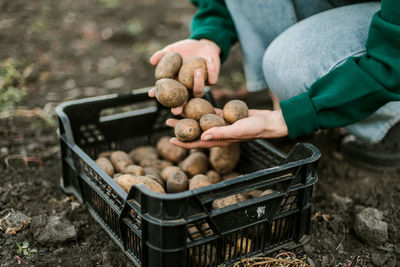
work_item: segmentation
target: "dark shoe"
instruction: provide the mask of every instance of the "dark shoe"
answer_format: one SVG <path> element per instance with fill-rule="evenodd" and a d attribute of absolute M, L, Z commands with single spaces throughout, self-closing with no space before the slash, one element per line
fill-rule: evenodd
<path fill-rule="evenodd" d="M 398 123 L 394 126 L 393 126 L 382 141 L 376 144 L 368 144 L 358 139 L 353 135 L 346 136 L 341 142 L 340 149 L 345 159 L 353 163 L 370 169 L 384 171 L 392 171 L 400 169 L 400 123 Z"/>

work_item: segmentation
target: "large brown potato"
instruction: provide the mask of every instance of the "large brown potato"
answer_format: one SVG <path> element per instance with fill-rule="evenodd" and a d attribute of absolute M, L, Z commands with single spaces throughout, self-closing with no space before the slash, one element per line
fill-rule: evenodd
<path fill-rule="evenodd" d="M 224 147 L 214 147 L 210 149 L 210 162 L 212 166 L 217 172 L 221 174 L 225 174 L 231 172 L 236 166 L 239 160 L 240 156 L 240 148 L 239 143 L 234 143 Z"/>
<path fill-rule="evenodd" d="M 204 153 L 200 152 L 195 152 L 197 153 L 190 154 L 182 163 L 181 168 L 191 177 L 198 174 L 205 174 L 208 170 L 209 164 L 207 156 Z"/>
<path fill-rule="evenodd" d="M 193 176 L 190 181 L 189 184 L 189 190 L 191 190 L 207 186 L 212 184 L 212 180 L 210 178 L 203 174 L 198 174 L 194 176 Z"/>
<path fill-rule="evenodd" d="M 174 78 L 178 72 L 182 64 L 182 58 L 180 54 L 175 52 L 170 52 L 166 54 L 165 54 L 158 63 L 155 70 L 155 78 L 158 80 L 164 78 Z"/>
<path fill-rule="evenodd" d="M 129 165 L 123 169 L 121 173 L 124 174 L 132 174 L 137 176 L 141 176 L 145 174 L 145 173 L 142 167 L 137 165 Z"/>
<path fill-rule="evenodd" d="M 188 101 L 184 108 L 184 113 L 187 118 L 190 118 L 199 121 L 202 116 L 206 114 L 215 114 L 215 110 L 213 106 L 206 100 L 202 98 L 192 98 L 192 99 Z"/>
<path fill-rule="evenodd" d="M 128 192 L 132 186 L 142 183 L 152 191 L 159 193 L 165 193 L 165 191 L 161 185 L 152 179 L 148 177 L 144 176 L 135 176 L 131 174 L 125 174 L 114 178 L 114 179 L 117 184 L 124 190 Z"/>
<path fill-rule="evenodd" d="M 232 124 L 238 120 L 239 120 L 248 116 L 248 108 L 245 102 L 244 102 L 240 100 L 232 100 L 230 101 L 224 105 L 223 110 L 223 117 L 225 121 Z"/>
<path fill-rule="evenodd" d="M 158 153 L 164 158 L 167 160 L 177 163 L 184 159 L 185 158 L 187 154 L 187 150 L 178 146 L 174 144 L 170 143 L 170 137 L 163 137 L 161 138 L 160 138 L 156 145 Z"/>
<path fill-rule="evenodd" d="M 193 88 L 194 80 L 194 71 L 199 68 L 203 69 L 204 75 L 204 80 L 206 83 L 208 76 L 205 58 L 201 58 L 197 57 L 198 58 L 194 58 L 184 61 L 180 69 L 178 74 L 178 78 L 179 82 L 180 82 L 188 88 L 191 89 Z"/>
<path fill-rule="evenodd" d="M 168 107 L 176 107 L 180 106 L 185 102 L 188 97 L 188 92 L 185 86 L 173 79 L 168 78 L 164 78 L 157 81 L 155 85 L 156 93 L 156 98 L 163 106 Z"/>
<path fill-rule="evenodd" d="M 226 124 L 223 118 L 215 114 L 204 114 L 200 119 L 199 123 L 202 130 L 203 131 L 205 131 L 209 129 L 214 127 L 218 127 L 225 126 Z"/>
<path fill-rule="evenodd" d="M 116 172 L 122 172 L 123 169 L 129 165 L 132 165 L 133 163 L 131 159 L 128 154 L 123 151 L 114 151 L 110 156 L 111 163 L 112 163 Z"/>
<path fill-rule="evenodd" d="M 179 167 L 175 166 L 169 166 L 165 168 L 161 171 L 161 178 L 166 182 L 169 175 L 175 172 L 181 171 L 183 170 Z"/>
<path fill-rule="evenodd" d="M 188 142 L 193 141 L 199 138 L 201 134 L 201 130 L 199 125 L 197 121 L 192 119 L 185 118 L 178 121 L 175 127 L 174 131 L 176 136 L 180 141 L 184 142 Z"/>
<path fill-rule="evenodd" d="M 156 160 L 158 157 L 157 151 L 155 147 L 151 146 L 140 146 L 136 148 L 131 150 L 129 153 L 129 155 L 134 162 L 135 163 L 140 165 L 140 162 L 145 159 L 151 159 Z"/>
<path fill-rule="evenodd" d="M 178 171 L 170 174 L 167 179 L 166 187 L 168 193 L 175 193 L 182 192 L 188 189 L 188 186 L 189 184 L 187 175 L 183 172 L 182 171 Z"/>
<path fill-rule="evenodd" d="M 111 177 L 115 176 L 114 175 L 114 168 L 110 160 L 104 157 L 100 157 L 96 160 L 96 164 L 103 170 Z"/>
<path fill-rule="evenodd" d="M 209 170 L 208 172 L 207 170 L 206 176 L 210 178 L 213 184 L 216 183 L 220 182 L 221 181 L 221 177 L 219 173 L 214 170 Z"/>
<path fill-rule="evenodd" d="M 243 196 L 244 195 L 239 193 L 239 194 L 232 195 L 227 197 L 215 200 L 212 203 L 212 208 L 214 209 L 218 209 L 232 205 L 236 204 L 237 203 L 245 201 L 247 199 Z"/>

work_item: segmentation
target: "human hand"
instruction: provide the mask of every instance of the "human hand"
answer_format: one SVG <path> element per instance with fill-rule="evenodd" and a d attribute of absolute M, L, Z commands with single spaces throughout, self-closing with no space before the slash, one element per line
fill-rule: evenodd
<path fill-rule="evenodd" d="M 272 111 L 268 110 L 260 110 L 250 109 L 248 113 L 248 117 L 237 121 L 230 126 L 216 127 L 212 128 L 202 133 L 200 140 L 189 142 L 182 142 L 175 138 L 171 138 L 170 142 L 181 147 L 189 149 L 194 148 L 206 148 L 218 146 L 226 146 L 234 142 L 238 142 L 251 139 L 264 138 L 276 138 L 288 135 L 288 129 L 281 110 L 276 110 Z M 178 120 L 174 119 L 167 119 L 166 124 L 171 127 L 175 127 Z"/>
<path fill-rule="evenodd" d="M 208 79 L 207 83 L 211 85 L 217 83 L 220 67 L 220 47 L 211 41 L 206 39 L 196 40 L 186 39 L 174 43 L 167 46 L 161 50 L 154 53 L 150 59 L 151 65 L 156 65 L 165 54 L 169 52 L 178 52 L 182 57 L 183 61 L 195 57 L 201 57 L 205 59 L 207 68 Z M 202 97 L 204 94 L 204 88 L 205 84 L 204 79 L 204 74 L 202 69 L 196 69 L 194 75 L 193 95 L 196 97 Z M 182 113 L 185 102 L 182 106 L 170 109 L 174 115 L 178 115 Z M 150 97 L 155 97 L 155 90 L 153 87 L 149 92 Z"/>

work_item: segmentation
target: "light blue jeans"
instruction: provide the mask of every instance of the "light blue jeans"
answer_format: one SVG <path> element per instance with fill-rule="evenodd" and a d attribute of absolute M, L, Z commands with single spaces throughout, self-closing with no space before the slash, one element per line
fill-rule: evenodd
<path fill-rule="evenodd" d="M 268 87 L 280 100 L 286 99 L 304 93 L 317 80 L 332 70 L 345 62 L 348 57 L 364 55 L 369 26 L 374 13 L 380 9 L 380 2 L 371 2 L 346 6 L 335 8 L 326 0 L 226 0 L 226 4 L 233 19 L 241 45 L 244 58 L 244 67 L 248 91 L 257 91 Z M 347 131 L 370 143 L 376 143 L 382 140 L 391 127 L 400 121 L 400 101 L 388 103 L 364 120 L 346 127 Z"/>

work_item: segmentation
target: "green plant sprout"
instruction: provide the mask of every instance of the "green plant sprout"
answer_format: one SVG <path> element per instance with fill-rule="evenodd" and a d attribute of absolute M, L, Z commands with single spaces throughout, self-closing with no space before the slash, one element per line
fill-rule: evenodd
<path fill-rule="evenodd" d="M 23 254 L 23 255 L 28 257 L 38 252 L 38 250 L 37 249 L 33 249 L 29 248 L 30 244 L 28 242 L 24 242 L 21 246 L 21 244 L 17 242 L 16 244 L 17 248 L 18 248 L 16 252 L 19 254 Z"/>

